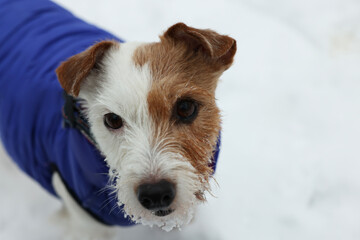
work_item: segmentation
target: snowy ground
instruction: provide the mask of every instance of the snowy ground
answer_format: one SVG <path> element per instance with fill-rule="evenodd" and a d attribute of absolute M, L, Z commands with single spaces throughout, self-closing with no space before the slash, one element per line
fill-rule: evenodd
<path fill-rule="evenodd" d="M 244 240 L 299 239 L 313 240 L 324 239 L 360 239 L 360 31 L 360 2 L 356 0 L 271 0 L 252 0 L 200 1 L 188 0 L 120 1 L 72 0 L 56 0 L 81 17 L 110 31 L 127 40 L 146 41 L 157 40 L 157 35 L 175 22 L 181 21 L 196 27 L 213 29 L 236 38 L 238 43 L 238 51 L 234 65 L 223 77 L 217 93 L 219 104 L 223 111 L 223 145 L 216 176 L 220 187 L 215 188 L 216 198 L 209 196 L 209 203 L 201 207 L 194 223 L 181 231 L 166 233 L 156 229 L 140 226 L 119 230 L 117 239 L 188 239 Z M 0 240 L 25 239 L 63 239 L 63 232 L 53 224 L 51 217 L 60 207 L 60 203 L 51 197 L 16 169 L 2 152 L 0 158 Z"/>

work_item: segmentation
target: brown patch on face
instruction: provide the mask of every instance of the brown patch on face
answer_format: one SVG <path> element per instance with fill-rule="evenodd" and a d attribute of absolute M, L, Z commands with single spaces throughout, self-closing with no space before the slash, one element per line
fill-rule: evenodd
<path fill-rule="evenodd" d="M 236 41 L 228 36 L 220 35 L 210 30 L 201 30 L 188 27 L 184 24 L 180 23 L 170 27 L 161 38 L 161 42 L 141 46 L 134 52 L 134 61 L 140 67 L 145 64 L 149 64 L 153 80 L 151 88 L 147 98 L 150 115 L 156 127 L 155 135 L 162 139 L 166 137 L 169 141 L 177 144 L 171 144 L 173 149 L 189 160 L 192 165 L 206 182 L 212 170 L 209 166 L 209 160 L 212 156 L 220 129 L 220 114 L 215 102 L 215 89 L 219 78 L 223 71 L 230 67 L 236 50 Z M 179 99 L 192 99 L 198 103 L 199 111 L 195 120 L 186 124 L 178 121 L 173 117 L 175 105 Z"/>
<path fill-rule="evenodd" d="M 149 112 L 156 127 L 157 132 L 154 134 L 162 138 L 167 137 L 169 141 L 178 143 L 173 147 L 178 152 L 188 159 L 195 169 L 203 176 L 207 178 L 212 170 L 209 166 L 209 160 L 212 156 L 212 152 L 216 142 L 220 129 L 220 116 L 219 111 L 215 103 L 215 96 L 208 91 L 200 88 L 195 85 L 186 82 L 186 80 L 181 81 L 176 84 L 170 84 L 171 81 L 159 80 L 152 86 L 148 96 Z M 191 123 L 183 123 L 178 121 L 174 116 L 174 110 L 177 100 L 182 98 L 195 100 L 199 104 L 198 109 L 198 114 L 195 120 Z"/>
<path fill-rule="evenodd" d="M 90 47 L 86 50 L 82 52 L 71 57 L 62 63 L 56 70 L 57 75 L 60 83 L 64 90 L 69 94 L 74 96 L 78 96 L 80 89 L 81 84 L 84 79 L 88 76 L 90 72 L 103 57 L 106 51 L 110 49 L 113 46 L 118 46 L 118 43 L 115 41 L 102 41 Z"/>

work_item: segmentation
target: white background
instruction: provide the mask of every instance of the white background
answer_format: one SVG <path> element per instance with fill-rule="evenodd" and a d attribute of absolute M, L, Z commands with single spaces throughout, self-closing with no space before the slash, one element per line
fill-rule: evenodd
<path fill-rule="evenodd" d="M 159 34 L 178 21 L 200 28 L 210 28 L 233 37 L 237 40 L 238 50 L 233 67 L 224 74 L 217 90 L 218 103 L 223 113 L 222 147 L 216 177 L 219 187 L 213 186 L 216 197 L 208 196 L 209 202 L 201 207 L 194 222 L 181 231 L 163 232 L 158 229 L 140 226 L 119 230 L 117 239 L 171 239 L 261 240 L 282 239 L 291 240 L 302 239 L 306 240 L 333 239 L 345 240 L 360 239 L 360 34 L 360 2 L 355 0 L 228 0 L 224 1 L 166 0 L 151 1 L 87 0 L 56 0 L 82 18 L 108 30 L 128 41 L 156 41 Z M 4 154 L 0 153 L 0 240 L 25 239 L 63 239 L 63 232 L 51 219 L 61 206 L 59 201 L 51 197 L 36 184 L 17 169 Z"/>

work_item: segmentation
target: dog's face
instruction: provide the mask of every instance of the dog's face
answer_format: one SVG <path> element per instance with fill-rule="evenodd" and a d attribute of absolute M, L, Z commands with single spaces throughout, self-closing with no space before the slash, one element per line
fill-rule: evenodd
<path fill-rule="evenodd" d="M 212 172 L 210 164 L 220 130 L 220 114 L 215 102 L 215 90 L 219 77 L 232 63 L 236 48 L 235 40 L 227 36 L 221 35 L 209 30 L 192 29 L 181 22 L 169 28 L 161 37 L 161 41 L 156 43 L 118 43 L 110 40 L 98 43 L 81 53 L 63 62 L 57 70 L 59 80 L 64 89 L 73 96 L 78 96 L 86 101 L 87 116 L 91 126 L 91 130 L 110 168 L 109 174 L 114 180 L 114 189 L 117 195 L 119 205 L 123 205 L 125 213 L 135 221 L 150 225 L 157 225 L 169 230 L 187 223 L 191 220 L 195 206 L 204 200 L 204 191 L 209 190 L 209 178 Z"/>

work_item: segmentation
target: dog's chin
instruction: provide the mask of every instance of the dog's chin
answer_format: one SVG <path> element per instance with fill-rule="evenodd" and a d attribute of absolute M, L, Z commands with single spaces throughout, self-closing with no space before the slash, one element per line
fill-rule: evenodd
<path fill-rule="evenodd" d="M 155 216 L 160 217 L 164 217 L 174 212 L 174 210 L 172 209 L 159 209 L 161 210 L 157 210 L 152 212 Z"/>
<path fill-rule="evenodd" d="M 171 207 L 165 208 L 160 208 L 151 210 L 145 209 L 141 206 L 137 205 L 127 204 L 122 205 L 123 207 L 123 212 L 125 215 L 130 217 L 132 221 L 145 225 L 151 226 L 157 226 L 166 231 L 169 231 L 175 228 L 179 229 L 183 226 L 188 225 L 194 215 L 196 206 L 198 205 L 199 201 L 192 199 L 194 200 L 185 204 L 187 205 L 176 203 L 171 205 Z"/>

